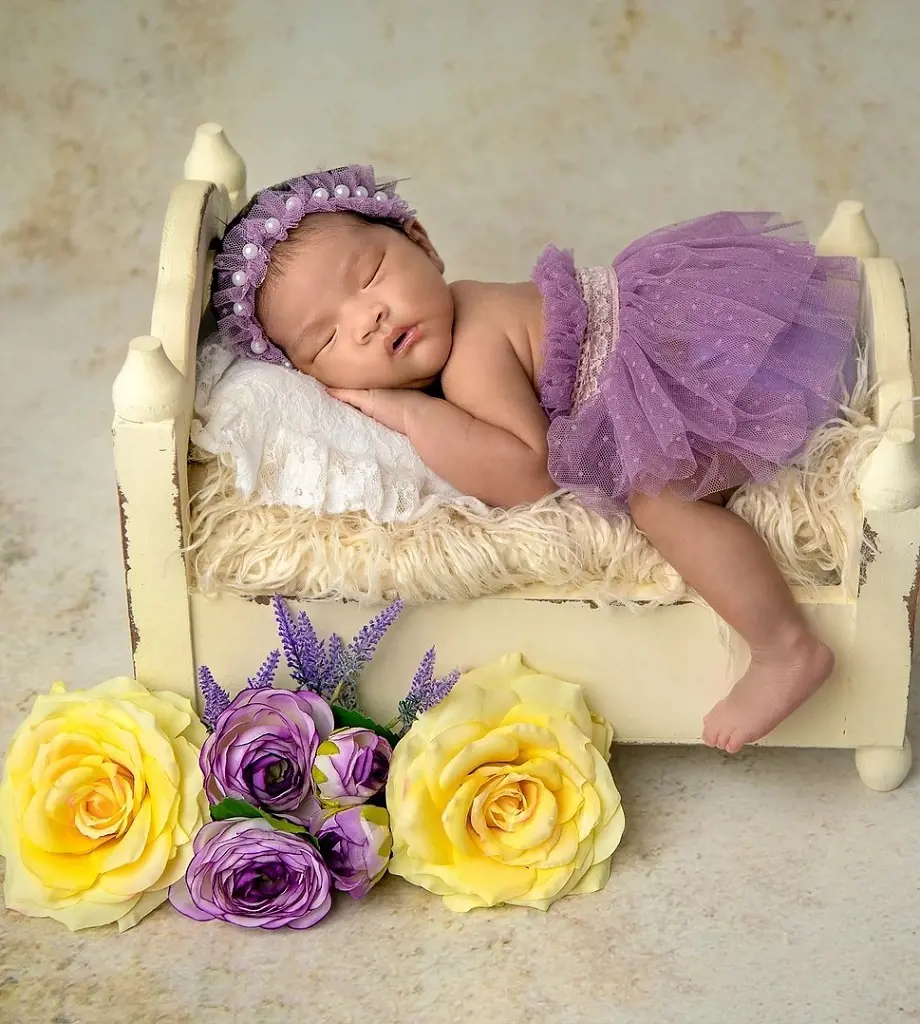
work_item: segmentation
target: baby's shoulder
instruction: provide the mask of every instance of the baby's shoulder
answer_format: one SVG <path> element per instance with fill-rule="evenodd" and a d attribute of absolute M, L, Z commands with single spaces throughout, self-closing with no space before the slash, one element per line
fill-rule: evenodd
<path fill-rule="evenodd" d="M 442 386 L 448 399 L 453 394 L 457 399 L 469 388 L 475 388 L 484 375 L 503 377 L 510 373 L 520 373 L 522 366 L 521 354 L 517 350 L 526 340 L 521 304 L 520 285 L 487 283 L 475 281 L 459 281 L 451 284 L 455 308 L 452 352 L 442 374 Z"/>
<path fill-rule="evenodd" d="M 470 280 L 462 280 L 450 283 L 449 287 L 453 297 L 455 313 L 455 328 L 473 326 L 499 329 L 509 309 L 508 285 Z"/>
<path fill-rule="evenodd" d="M 529 283 L 498 283 L 474 281 L 458 281 L 450 285 L 454 301 L 454 332 L 476 337 L 487 342 L 499 338 L 514 339 L 522 326 L 533 314 L 535 287 Z M 540 301 L 537 293 L 536 309 L 540 309 Z"/>
<path fill-rule="evenodd" d="M 468 362 L 481 363 L 486 353 L 493 353 L 508 343 L 513 329 L 513 308 L 502 286 L 475 281 L 458 281 L 450 285 L 454 302 L 453 345 L 449 365 L 453 364 L 455 369 Z"/>

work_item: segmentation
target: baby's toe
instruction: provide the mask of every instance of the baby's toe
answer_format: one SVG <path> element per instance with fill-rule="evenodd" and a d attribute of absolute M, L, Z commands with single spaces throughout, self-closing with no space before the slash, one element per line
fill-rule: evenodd
<path fill-rule="evenodd" d="M 740 728 L 735 728 L 729 734 L 723 748 L 728 754 L 735 754 L 741 751 L 748 739 L 747 731 Z"/>
<path fill-rule="evenodd" d="M 723 730 L 720 716 L 717 709 L 714 709 L 704 717 L 703 722 L 702 739 L 704 743 L 711 748 L 715 748 L 719 746 L 719 741 Z"/>

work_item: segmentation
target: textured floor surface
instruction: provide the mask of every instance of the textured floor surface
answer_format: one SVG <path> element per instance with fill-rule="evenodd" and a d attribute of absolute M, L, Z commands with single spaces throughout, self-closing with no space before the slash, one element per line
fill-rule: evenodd
<path fill-rule="evenodd" d="M 551 3 L 547 0 L 212 3 L 208 0 L 5 0 L 0 12 L 0 748 L 36 693 L 60 676 L 78 687 L 130 669 L 109 441 L 109 388 L 129 337 L 145 333 L 162 211 L 197 121 L 218 120 L 248 159 L 255 186 L 318 166 L 366 159 L 403 178 L 454 275 L 524 277 L 544 242 L 574 245 L 583 261 L 603 260 L 640 231 L 717 208 L 780 207 L 818 231 L 839 197 L 864 198 L 877 233 L 920 294 L 915 182 L 920 150 L 916 105 L 920 7 L 910 0 L 732 2 L 716 0 Z M 257 934 L 191 923 L 164 909 L 131 933 L 70 934 L 55 924 L 0 915 L 0 1020 L 5 1024 L 177 1024 L 232 1021 L 577 1022 L 859 1022 L 920 1021 L 920 776 L 889 796 L 864 790 L 848 754 L 769 750 L 727 760 L 703 750 L 622 750 L 615 764 L 630 824 L 607 891 L 563 902 L 546 916 L 517 910 L 453 917 L 433 899 L 393 879 L 310 934 Z"/>

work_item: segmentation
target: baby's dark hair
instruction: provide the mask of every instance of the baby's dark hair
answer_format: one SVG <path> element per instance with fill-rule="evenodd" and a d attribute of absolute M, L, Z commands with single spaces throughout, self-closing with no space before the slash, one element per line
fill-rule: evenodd
<path fill-rule="evenodd" d="M 272 258 L 267 267 L 265 278 L 255 297 L 256 314 L 261 318 L 264 311 L 264 303 L 271 294 L 279 278 L 291 264 L 294 258 L 311 240 L 316 238 L 329 228 L 330 222 L 317 216 L 306 218 L 290 231 L 287 238 L 277 243 L 272 252 Z M 402 233 L 403 229 L 398 221 L 379 219 L 348 211 L 343 211 L 325 215 L 329 217 L 345 218 L 372 226 L 383 226 Z"/>
<path fill-rule="evenodd" d="M 311 214 L 345 213 L 363 223 L 380 224 L 393 230 L 404 231 L 414 218 L 414 212 L 395 192 L 394 183 L 379 183 L 372 167 L 355 165 L 296 177 L 256 193 L 228 225 L 216 251 L 211 299 L 220 332 L 224 343 L 241 355 L 277 363 L 286 363 L 286 356 L 266 335 L 261 326 L 257 308 L 264 284 L 271 286 L 287 259 L 321 224 Z"/>
<path fill-rule="evenodd" d="M 270 293 L 281 272 L 289 266 L 293 257 L 307 240 L 319 234 L 328 222 L 314 216 L 305 218 L 289 231 L 285 239 L 276 243 L 272 251 L 272 257 L 266 269 L 265 278 L 255 297 L 255 314 L 261 318 L 266 294 Z M 402 233 L 403 227 L 399 220 L 388 218 L 376 218 L 354 211 L 333 211 L 336 216 L 346 217 L 370 225 L 381 225 Z M 246 219 L 259 197 L 253 196 L 227 225 L 227 232 Z M 284 188 L 283 183 L 271 187 L 276 190 Z M 378 186 L 382 188 L 391 188 L 392 184 Z"/>

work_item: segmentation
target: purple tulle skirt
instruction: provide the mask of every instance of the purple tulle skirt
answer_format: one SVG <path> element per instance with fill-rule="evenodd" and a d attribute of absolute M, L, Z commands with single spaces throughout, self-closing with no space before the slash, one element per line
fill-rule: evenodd
<path fill-rule="evenodd" d="M 576 268 L 571 254 L 550 246 L 542 255 L 532 275 L 544 298 L 544 363 L 539 383 L 541 401 L 549 419 L 549 471 L 555 482 L 604 514 L 623 510 L 631 493 L 659 494 L 666 487 L 683 499 L 693 500 L 753 481 L 766 483 L 801 453 L 814 431 L 838 414 L 852 384 L 860 270 L 856 259 L 818 257 L 801 224 L 782 223 L 775 214 L 722 212 L 659 230 L 634 242 L 615 259 L 612 268 L 597 268 L 593 274 Z M 600 292 L 598 273 L 606 276 Z"/>

